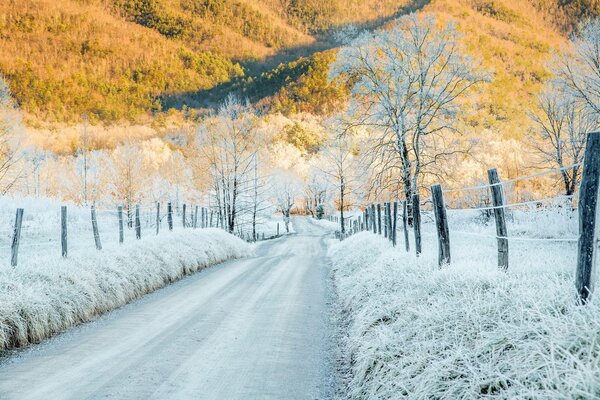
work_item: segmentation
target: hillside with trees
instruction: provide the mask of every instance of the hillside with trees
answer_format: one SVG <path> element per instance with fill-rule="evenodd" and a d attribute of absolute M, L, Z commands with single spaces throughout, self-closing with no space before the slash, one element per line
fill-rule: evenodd
<path fill-rule="evenodd" d="M 416 10 L 437 15 L 442 20 L 453 19 L 470 53 L 482 59 L 485 67 L 494 73 L 493 82 L 480 91 L 480 108 L 464 118 L 464 123 L 471 128 L 496 130 L 504 138 L 521 138 L 530 121 L 525 110 L 549 76 L 547 67 L 553 52 L 560 47 L 579 20 L 599 13 L 600 3 L 596 0 L 561 1 L 557 0 L 530 0 L 516 3 L 508 0 L 385 0 L 320 2 L 312 0 L 201 0 L 59 0 L 10 0 L 0 4 L 0 71 L 6 79 L 28 125 L 35 127 L 63 126 L 80 122 L 85 112 L 92 124 L 111 125 L 129 123 L 149 125 L 157 119 L 194 120 L 208 109 L 213 109 L 233 90 L 269 111 L 291 115 L 302 112 L 324 115 L 332 114 L 347 98 L 348 88 L 340 82 L 329 82 L 327 74 L 338 47 L 337 32 L 351 25 L 361 28 L 379 28 L 395 17 Z"/>

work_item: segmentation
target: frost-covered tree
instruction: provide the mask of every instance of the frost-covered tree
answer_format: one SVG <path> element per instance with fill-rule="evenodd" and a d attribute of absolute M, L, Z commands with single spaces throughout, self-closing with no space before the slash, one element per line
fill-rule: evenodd
<path fill-rule="evenodd" d="M 289 232 L 289 225 L 291 217 L 291 213 L 296 204 L 296 199 L 300 191 L 300 184 L 296 178 L 290 174 L 282 171 L 280 171 L 272 176 L 273 186 L 273 190 L 275 197 L 276 210 L 282 213 L 285 225 L 286 232 Z"/>
<path fill-rule="evenodd" d="M 352 87 L 352 93 L 355 100 L 349 111 L 354 119 L 353 124 L 373 127 L 372 131 L 380 136 L 371 149 L 375 156 L 383 157 L 384 153 L 393 154 L 398 163 L 385 163 L 380 173 L 387 173 L 389 168 L 399 168 L 405 197 L 409 198 L 418 190 L 419 180 L 424 172 L 446 158 L 463 151 L 456 143 L 447 137 L 447 133 L 455 131 L 457 115 L 462 100 L 475 85 L 490 78 L 482 71 L 477 61 L 465 54 L 454 25 L 450 23 L 441 26 L 434 16 L 411 14 L 400 18 L 390 28 L 371 32 L 363 32 L 342 48 L 331 70 L 331 78 L 346 76 Z"/>
<path fill-rule="evenodd" d="M 571 45 L 563 49 L 555 58 L 553 64 L 553 71 L 556 76 L 556 85 L 563 91 L 578 100 L 586 107 L 588 112 L 600 117 L 600 19 L 596 18 L 585 21 L 580 24 L 577 31 L 571 38 Z"/>
<path fill-rule="evenodd" d="M 248 102 L 230 94 L 224 101 L 215 117 L 210 119 L 200 126 L 197 133 L 199 155 L 208 166 L 207 174 L 212 184 L 214 201 L 221 225 L 230 232 L 234 232 L 238 217 L 246 207 L 242 198 L 252 190 L 252 179 L 258 143 L 258 115 Z"/>
<path fill-rule="evenodd" d="M 12 189 L 21 176 L 22 169 L 17 167 L 19 156 L 18 147 L 19 149 L 20 120 L 8 85 L 0 74 L 0 195 L 4 195 Z"/>
<path fill-rule="evenodd" d="M 356 152 L 352 135 L 345 131 L 342 120 L 336 118 L 329 121 L 328 126 L 331 133 L 331 138 L 323 148 L 321 153 L 322 159 L 322 171 L 327 175 L 332 186 L 336 188 L 338 196 L 337 207 L 340 211 L 340 232 L 344 234 L 346 230 L 344 218 L 344 211 L 352 206 L 348 197 L 355 189 L 357 175 L 355 170 L 356 164 L 356 160 L 355 156 Z"/>
<path fill-rule="evenodd" d="M 306 213 L 321 220 L 324 212 L 324 208 L 327 198 L 329 184 L 327 178 L 322 171 L 314 166 L 312 166 L 309 171 L 308 176 L 305 182 L 304 194 L 306 206 Z"/>
<path fill-rule="evenodd" d="M 538 96 L 538 103 L 539 111 L 530 113 L 530 118 L 534 121 L 536 126 L 533 142 L 533 146 L 540 158 L 542 166 L 559 167 L 565 194 L 570 196 L 574 193 L 579 181 L 587 133 L 597 128 L 598 124 L 598 119 L 595 113 L 591 112 L 581 101 L 553 88 L 549 88 Z"/>

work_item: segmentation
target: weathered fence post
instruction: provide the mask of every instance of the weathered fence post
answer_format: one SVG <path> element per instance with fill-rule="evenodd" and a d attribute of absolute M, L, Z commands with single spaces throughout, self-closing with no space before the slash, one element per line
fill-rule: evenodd
<path fill-rule="evenodd" d="M 371 210 L 371 225 L 373 233 L 376 234 L 377 232 L 376 220 L 376 216 L 375 205 L 373 204 L 370 206 Z"/>
<path fill-rule="evenodd" d="M 61 251 L 62 257 L 66 258 L 68 254 L 67 239 L 67 206 L 61 206 Z"/>
<path fill-rule="evenodd" d="M 279 223 L 277 223 L 277 236 L 279 236 L 279 231 L 280 233 L 279 227 Z"/>
<path fill-rule="evenodd" d="M 413 224 L 415 240 L 415 245 L 416 255 L 418 256 L 422 253 L 421 236 L 421 221 L 420 202 L 420 198 L 419 194 L 413 194 L 412 199 L 412 210 Z"/>
<path fill-rule="evenodd" d="M 156 215 L 156 235 L 160 234 L 159 233 L 160 227 L 160 202 L 157 202 Z"/>
<path fill-rule="evenodd" d="M 139 204 L 136 204 L 135 215 L 135 223 L 136 239 L 141 239 L 141 232 L 140 213 L 140 208 Z"/>
<path fill-rule="evenodd" d="M 386 205 L 386 209 L 387 221 L 386 221 L 388 236 L 387 235 L 388 240 L 392 241 L 393 243 L 392 221 L 391 204 L 391 203 L 392 202 L 387 202 Z"/>
<path fill-rule="evenodd" d="M 498 266 L 506 270 L 508 267 L 509 257 L 509 248 L 507 236 L 508 236 L 506 223 L 504 205 L 505 201 L 504 196 L 504 191 L 497 170 L 493 168 L 488 170 L 488 175 L 491 191 L 496 225 L 496 229 L 498 248 Z"/>
<path fill-rule="evenodd" d="M 392 238 L 392 242 L 394 247 L 396 246 L 397 242 L 397 221 L 398 207 L 398 203 L 396 200 L 393 204 L 393 209 Z"/>
<path fill-rule="evenodd" d="M 173 229 L 173 213 L 172 204 L 170 201 L 167 205 L 167 213 L 168 227 L 171 232 Z"/>
<path fill-rule="evenodd" d="M 596 272 L 597 242 L 598 194 L 600 186 L 600 132 L 593 132 L 588 134 L 584 158 L 584 167 L 581 180 L 579 196 L 579 229 L 578 254 L 576 276 L 576 287 L 579 305 L 588 303 L 595 286 L 594 280 Z"/>
<path fill-rule="evenodd" d="M 183 228 L 186 228 L 186 205 L 184 202 L 183 206 L 182 215 L 182 224 Z"/>
<path fill-rule="evenodd" d="M 439 247 L 439 255 L 438 262 L 439 266 L 449 264 L 451 260 L 450 249 L 450 244 L 448 223 L 445 205 L 441 185 L 438 184 L 431 186 L 433 206 L 436 224 Z"/>
<path fill-rule="evenodd" d="M 24 208 L 17 208 L 15 222 L 13 232 L 13 237 L 11 249 L 11 266 L 16 267 L 18 262 L 18 252 L 19 248 L 21 231 Z"/>
<path fill-rule="evenodd" d="M 384 202 L 382 207 L 383 209 L 383 232 L 384 238 L 387 238 L 388 236 L 388 226 L 387 221 L 388 223 L 387 216 L 387 202 Z"/>
<path fill-rule="evenodd" d="M 97 217 L 96 212 L 95 205 L 91 205 L 91 214 L 92 226 L 95 243 L 96 249 L 98 250 L 102 250 L 102 246 L 101 243 L 100 238 L 97 221 Z"/>
<path fill-rule="evenodd" d="M 382 221 L 381 210 L 381 205 L 379 202 L 377 205 L 377 227 L 377 233 L 381 235 L 382 231 L 382 227 L 381 225 Z"/>
<path fill-rule="evenodd" d="M 195 206 L 194 215 L 193 224 L 193 228 L 196 229 L 197 229 L 198 225 L 198 213 L 199 207 L 197 206 Z M 202 217 L 203 219 L 203 214 Z"/>
<path fill-rule="evenodd" d="M 410 250 L 409 236 L 408 229 L 408 213 L 407 215 L 408 209 L 407 200 L 403 200 L 403 217 L 402 215 L 403 222 L 403 227 L 405 243 L 405 248 L 407 252 Z"/>
<path fill-rule="evenodd" d="M 118 213 L 119 234 L 119 243 L 123 244 L 124 240 L 124 229 L 123 212 L 123 208 L 120 204 L 117 211 Z"/>

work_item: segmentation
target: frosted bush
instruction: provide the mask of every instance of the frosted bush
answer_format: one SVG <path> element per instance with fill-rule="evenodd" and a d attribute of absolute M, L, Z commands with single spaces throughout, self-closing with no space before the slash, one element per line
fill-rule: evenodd
<path fill-rule="evenodd" d="M 43 257 L 29 257 L 22 260 L 16 268 L 5 265 L 0 266 L 0 350 L 39 341 L 49 336 L 123 305 L 130 301 L 180 278 L 209 266 L 230 259 L 250 255 L 251 247 L 243 241 L 218 229 L 206 229 L 196 230 L 188 229 L 172 232 L 166 232 L 137 241 L 131 241 L 121 246 L 114 246 L 102 251 L 91 250 L 75 254 L 64 260 L 58 255 L 47 254 Z"/>
<path fill-rule="evenodd" d="M 437 245 L 435 236 L 425 226 L 424 253 L 418 259 L 413 252 L 406 253 L 401 240 L 396 250 L 384 239 L 370 233 L 361 233 L 333 246 L 330 253 L 334 269 L 334 281 L 349 329 L 343 350 L 349 353 L 349 377 L 346 395 L 351 398 L 370 399 L 474 399 L 478 398 L 519 399 L 591 399 L 600 397 L 600 303 L 594 300 L 585 307 L 575 305 L 574 275 L 576 248 L 572 243 L 512 242 L 509 271 L 503 272 L 496 267 L 496 241 L 451 234 L 453 264 L 440 269 L 437 265 Z M 460 229 L 477 230 L 475 226 L 464 226 Z"/>

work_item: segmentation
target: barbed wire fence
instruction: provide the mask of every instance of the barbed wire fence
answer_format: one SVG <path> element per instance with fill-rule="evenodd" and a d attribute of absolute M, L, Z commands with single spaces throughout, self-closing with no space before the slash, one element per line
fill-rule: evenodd
<path fill-rule="evenodd" d="M 158 202 L 144 205 L 137 204 L 127 208 L 119 205 L 113 209 L 94 206 L 86 207 L 73 205 L 67 206 L 30 206 L 30 213 L 23 207 L 18 207 L 15 214 L 11 213 L 7 207 L 0 208 L 0 253 L 10 254 L 10 265 L 16 267 L 23 257 L 40 257 L 47 256 L 53 252 L 66 258 L 71 254 L 84 254 L 95 249 L 101 251 L 152 235 L 155 236 L 165 232 L 211 228 L 226 229 L 218 215 L 218 211 L 211 207 L 183 204 L 178 214 L 171 201 L 165 204 Z M 270 226 L 270 222 L 261 218 L 256 224 L 263 232 L 258 231 L 254 238 L 246 228 L 248 222 L 242 221 L 233 234 L 248 242 L 272 239 L 280 236 L 279 222 Z"/>
<path fill-rule="evenodd" d="M 453 189 L 444 189 L 439 185 L 433 185 L 430 190 L 431 196 L 422 199 L 418 193 L 408 200 L 387 202 L 369 205 L 358 215 L 349 217 L 348 230 L 345 234 L 335 232 L 340 241 L 357 232 L 368 231 L 382 235 L 396 246 L 398 241 L 397 234 L 399 230 L 403 231 L 406 251 L 410 251 L 409 230 L 413 232 L 416 256 L 422 253 L 422 236 L 434 236 L 438 243 L 438 263 L 440 267 L 451 264 L 450 235 L 458 235 L 497 240 L 498 267 L 506 271 L 509 267 L 509 243 L 514 242 L 566 243 L 576 245 L 576 279 L 577 301 L 581 304 L 587 303 L 592 293 L 598 243 L 597 222 L 599 217 L 600 161 L 600 132 L 593 132 L 588 135 L 583 163 L 547 170 L 533 174 L 501 181 L 497 169 L 488 170 L 488 183 Z M 578 193 L 537 199 L 509 201 L 510 188 L 518 183 L 570 170 L 575 167 L 584 167 Z M 571 219 L 578 225 L 565 229 L 554 228 L 555 234 L 538 237 L 525 233 L 520 235 L 509 234 L 509 224 L 515 222 L 514 215 L 520 212 L 525 215 L 533 210 L 546 210 L 552 208 L 568 210 L 568 214 L 578 217 Z M 457 229 L 450 229 L 449 218 L 465 213 L 486 220 L 495 220 L 495 233 Z M 421 227 L 425 222 L 435 225 L 435 232 L 424 232 Z M 328 216 L 329 221 L 339 222 L 339 216 Z M 464 206 L 475 202 L 480 203 L 473 206 Z M 551 226 L 545 226 L 547 231 L 551 231 Z M 412 224 L 409 223 L 409 214 L 412 218 Z M 397 228 L 400 221 L 402 229 Z"/>

